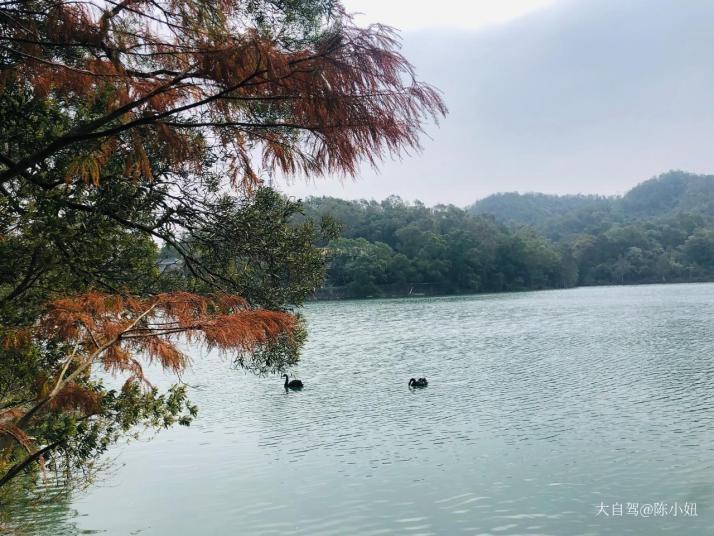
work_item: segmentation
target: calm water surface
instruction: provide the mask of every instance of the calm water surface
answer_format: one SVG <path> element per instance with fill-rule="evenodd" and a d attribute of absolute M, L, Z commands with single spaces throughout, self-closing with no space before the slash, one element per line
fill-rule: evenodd
<path fill-rule="evenodd" d="M 193 370 L 185 378 L 202 413 L 192 427 L 165 431 L 151 441 L 122 446 L 113 452 L 125 466 L 69 505 L 26 515 L 43 517 L 43 531 L 54 534 L 94 531 L 109 534 L 191 535 L 206 534 L 489 534 L 494 535 L 713 534 L 714 526 L 714 284 L 594 288 L 515 294 L 448 298 L 317 303 L 306 306 L 311 337 L 296 373 L 307 385 L 302 392 L 285 394 L 279 377 L 258 378 L 230 369 L 228 361 L 196 351 Z M 667 503 L 666 515 L 644 518 L 628 513 L 627 503 Z M 407 388 L 409 377 L 428 376 L 430 387 L 418 392 Z M 680 512 L 685 502 L 696 503 L 696 518 Z M 597 512 L 604 504 L 609 517 Z"/>

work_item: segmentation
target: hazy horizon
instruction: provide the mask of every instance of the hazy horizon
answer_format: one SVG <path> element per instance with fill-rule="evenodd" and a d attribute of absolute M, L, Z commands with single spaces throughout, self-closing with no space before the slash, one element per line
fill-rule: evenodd
<path fill-rule="evenodd" d="M 449 203 L 463 206 L 494 193 L 515 191 L 523 193 L 620 195 L 642 181 L 674 169 L 705 175 L 714 171 L 710 145 L 714 135 L 714 108 L 708 89 L 714 81 L 714 68 L 707 54 L 714 43 L 707 21 L 714 17 L 714 4 L 668 0 L 635 0 L 625 5 L 614 0 L 521 0 L 517 10 L 484 13 L 482 19 L 447 27 L 449 22 L 437 18 L 433 28 L 415 14 L 404 21 L 404 53 L 416 67 L 419 77 L 442 90 L 451 114 L 438 127 L 429 125 L 422 153 L 382 163 L 379 173 L 365 166 L 355 181 L 329 178 L 278 184 L 286 193 L 300 197 L 326 195 L 350 199 L 383 199 L 391 194 L 428 204 Z M 365 11 L 367 21 L 383 15 L 386 23 L 399 26 L 398 13 L 389 10 L 371 15 L 368 8 L 376 9 L 376 2 L 353 0 L 347 9 Z M 478 6 L 467 11 L 470 17 L 478 13 Z"/>
<path fill-rule="evenodd" d="M 672 173 L 684 173 L 688 175 L 694 175 L 712 177 L 714 174 L 697 173 L 686 170 L 678 170 L 672 169 L 637 182 L 622 192 L 618 193 L 606 194 L 590 192 L 582 192 L 572 193 L 568 192 L 560 193 L 551 193 L 535 190 L 503 190 L 495 191 L 484 196 L 469 201 L 465 203 L 454 202 L 442 203 L 438 202 L 434 203 L 428 203 L 419 198 L 409 197 L 394 193 L 389 193 L 381 197 L 372 196 L 370 197 L 347 197 L 343 195 L 334 195 L 317 191 L 314 193 L 309 193 L 303 196 L 304 198 L 315 197 L 331 197 L 351 201 L 375 201 L 380 202 L 394 196 L 401 198 L 403 201 L 411 203 L 416 202 L 423 202 L 426 206 L 447 205 L 453 205 L 462 208 L 467 208 L 477 202 L 492 196 L 502 194 L 537 195 L 543 195 L 561 197 L 571 197 L 586 196 L 609 198 L 620 198 L 627 194 L 632 189 L 646 181 L 659 178 L 664 175 Z M 291 196 L 296 194 L 288 192 Z"/>

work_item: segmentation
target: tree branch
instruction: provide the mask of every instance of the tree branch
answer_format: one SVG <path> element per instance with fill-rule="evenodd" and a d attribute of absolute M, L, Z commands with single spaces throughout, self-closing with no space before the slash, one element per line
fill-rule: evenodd
<path fill-rule="evenodd" d="M 50 444 L 30 455 L 20 462 L 17 463 L 10 468 L 0 480 L 0 487 L 6 484 L 14 478 L 33 463 L 50 451 L 56 448 L 64 443 L 63 439 Z"/>

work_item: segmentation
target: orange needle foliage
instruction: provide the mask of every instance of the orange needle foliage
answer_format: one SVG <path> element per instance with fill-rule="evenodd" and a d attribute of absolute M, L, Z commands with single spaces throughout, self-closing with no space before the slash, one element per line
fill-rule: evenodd
<path fill-rule="evenodd" d="M 212 348 L 239 353 L 249 353 L 281 335 L 290 335 L 295 326 L 295 319 L 290 313 L 250 308 L 243 299 L 234 295 L 218 295 L 206 296 L 183 292 L 166 293 L 148 298 L 129 297 L 91 292 L 79 296 L 55 300 L 48 305 L 46 313 L 33 328 L 25 330 L 26 337 L 37 337 L 42 340 L 60 340 L 76 349 L 67 359 L 68 366 L 74 362 L 73 372 L 67 376 L 57 378 L 58 385 L 65 385 L 92 364 L 101 364 L 107 371 L 131 374 L 129 381 L 145 379 L 137 356 L 143 356 L 150 362 L 157 362 L 165 369 L 178 373 L 188 365 L 188 359 L 176 346 L 179 337 L 203 343 Z M 54 388 L 54 397 L 61 389 Z"/>
<path fill-rule="evenodd" d="M 379 25 L 359 29 L 339 6 L 327 31 L 307 43 L 287 44 L 279 36 L 249 27 L 245 14 L 246 4 L 243 0 L 199 1 L 194 0 L 54 1 L 3 3 L 3 53 L 16 62 L 1 72 L 3 81 L 23 80 L 41 97 L 51 95 L 61 99 L 80 99 L 99 108 L 98 116 L 78 124 L 17 162 L 4 160 L 7 169 L 0 174 L 0 183 L 18 175 L 38 181 L 31 170 L 73 143 L 95 141 L 95 149 L 71 165 L 65 178 L 97 183 L 108 154 L 120 150 L 124 156 L 126 176 L 152 178 L 148 144 L 157 139 L 164 143 L 165 156 L 172 164 L 194 170 L 209 142 L 221 146 L 233 182 L 250 187 L 260 179 L 250 160 L 257 155 L 265 172 L 355 174 L 362 159 L 374 165 L 380 158 L 418 147 L 423 121 L 447 113 L 437 90 L 417 80 L 411 64 L 399 53 L 399 42 L 392 29 Z"/>
<path fill-rule="evenodd" d="M 297 321 L 290 313 L 250 308 L 243 298 L 230 295 L 203 296 L 185 292 L 164 293 L 146 299 L 91 292 L 79 296 L 56 300 L 48 304 L 46 312 L 33 327 L 13 331 L 3 338 L 4 349 L 19 349 L 35 340 L 41 344 L 48 341 L 60 341 L 73 350 L 61 363 L 56 375 L 38 383 L 35 399 L 17 406 L 0 409 L 0 450 L 6 451 L 14 443 L 27 453 L 26 458 L 12 467 L 0 480 L 0 487 L 18 474 L 30 463 L 36 461 L 43 467 L 44 455 L 60 443 L 51 444 L 37 450 L 28 432 L 45 411 L 72 413 L 81 421 L 101 413 L 101 394 L 82 381 L 89 377 L 93 367 L 98 366 L 111 373 L 126 375 L 125 389 L 138 381 L 150 385 L 143 373 L 141 361 L 156 362 L 169 371 L 179 372 L 187 366 L 190 359 L 175 346 L 180 337 L 225 351 L 249 353 L 281 336 L 291 337 Z"/>
<path fill-rule="evenodd" d="M 180 373 L 190 361 L 176 346 L 179 337 L 204 343 L 210 348 L 247 354 L 280 336 L 291 335 L 295 326 L 295 318 L 289 313 L 249 308 L 244 299 L 230 295 L 203 296 L 185 292 L 168 293 L 146 298 L 128 297 L 91 292 L 82 295 L 53 301 L 48 305 L 46 313 L 35 326 L 15 332 L 15 336 L 5 338 L 6 347 L 21 346 L 33 338 L 46 341 L 59 340 L 74 348 L 56 377 L 44 382 L 33 404 L 26 411 L 19 408 L 7 408 L 0 412 L 0 432 L 10 435 L 26 447 L 30 442 L 21 429 L 45 407 L 52 410 L 77 410 L 88 416 L 98 411 L 99 401 L 95 393 L 75 383 L 76 378 L 89 374 L 91 366 L 100 365 L 108 372 L 128 374 L 126 385 L 139 380 L 147 383 L 139 358 L 143 357 L 149 362 L 158 362 L 164 369 Z"/>

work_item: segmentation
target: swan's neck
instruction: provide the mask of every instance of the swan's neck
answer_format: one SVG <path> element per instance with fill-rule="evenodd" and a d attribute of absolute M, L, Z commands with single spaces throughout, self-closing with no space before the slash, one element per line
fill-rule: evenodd
<path fill-rule="evenodd" d="M 287 375 L 285 375 L 285 384 L 284 384 L 286 388 L 288 385 L 288 381 L 289 379 Z"/>

